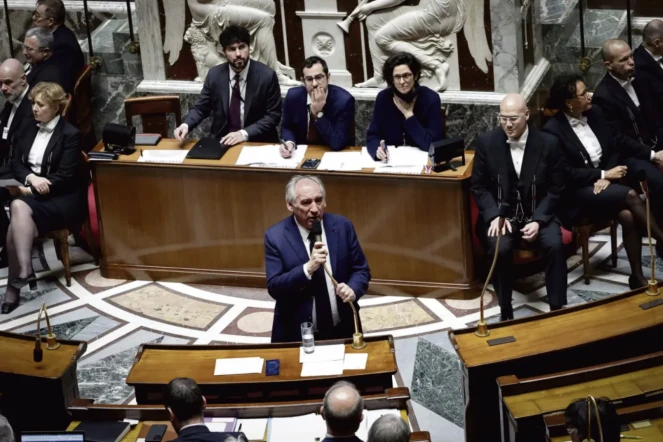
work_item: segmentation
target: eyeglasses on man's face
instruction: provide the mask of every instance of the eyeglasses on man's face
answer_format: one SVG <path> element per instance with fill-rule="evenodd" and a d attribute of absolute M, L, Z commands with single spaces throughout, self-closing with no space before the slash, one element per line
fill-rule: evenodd
<path fill-rule="evenodd" d="M 317 74 L 319 75 L 312 76 L 308 76 L 304 77 L 304 81 L 309 84 L 313 83 L 314 80 L 318 83 L 322 82 L 326 77 L 326 75 L 324 74 Z"/>
<path fill-rule="evenodd" d="M 498 118 L 500 122 L 504 124 L 509 122 L 512 123 L 516 123 L 521 118 L 525 115 L 524 114 L 516 115 L 506 115 L 498 114 Z"/>

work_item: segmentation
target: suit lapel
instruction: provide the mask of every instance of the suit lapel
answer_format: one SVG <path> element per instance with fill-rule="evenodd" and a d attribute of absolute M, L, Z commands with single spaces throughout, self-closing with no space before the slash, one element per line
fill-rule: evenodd
<path fill-rule="evenodd" d="M 628 94 L 620 84 L 608 73 L 606 73 L 607 80 L 611 91 L 617 99 L 623 102 L 626 106 L 630 108 L 635 112 L 639 112 L 638 108 Z"/>
<path fill-rule="evenodd" d="M 16 128 L 23 120 L 22 116 L 24 111 L 24 107 L 30 105 L 29 99 L 26 94 L 23 98 L 17 109 L 9 129 L 12 134 L 16 129 Z"/>
<path fill-rule="evenodd" d="M 533 127 L 530 127 L 523 160 L 520 176 L 520 181 L 525 188 L 525 192 L 529 194 L 532 183 L 536 181 L 536 177 L 535 176 L 541 153 L 541 150 L 537 132 Z M 539 181 L 542 179 L 539 176 Z"/>
<path fill-rule="evenodd" d="M 291 216 L 286 224 L 285 233 L 286 238 L 289 243 L 299 259 L 303 264 L 309 260 L 309 256 L 306 250 L 304 243 L 297 225 L 294 219 L 294 216 Z"/>
<path fill-rule="evenodd" d="M 229 111 L 229 96 L 230 92 L 229 67 L 229 63 L 225 63 L 222 67 L 220 71 L 220 77 L 219 79 L 221 87 L 221 95 L 223 108 L 226 115 L 228 115 Z"/>
<path fill-rule="evenodd" d="M 331 268 L 332 274 L 336 275 L 336 265 L 338 261 L 338 229 L 335 222 L 332 221 L 329 216 L 323 216 L 323 221 L 327 244 L 328 249 L 331 256 Z"/>
<path fill-rule="evenodd" d="M 586 166 L 593 168 L 593 164 L 590 160 L 590 156 L 586 149 L 571 126 L 568 120 L 563 111 L 560 111 L 557 113 L 560 126 L 561 129 L 565 138 L 571 141 L 581 154 Z M 588 123 L 589 125 L 589 118 Z"/>
<path fill-rule="evenodd" d="M 42 175 L 46 175 L 48 167 L 50 162 L 48 159 L 58 142 L 62 135 L 64 126 L 64 121 L 61 117 L 56 126 L 45 150 L 44 155 L 42 162 Z"/>
<path fill-rule="evenodd" d="M 244 126 L 247 126 L 247 118 L 256 92 L 259 87 L 258 79 L 258 75 L 255 71 L 257 65 L 253 62 L 250 62 L 249 69 L 247 77 L 247 82 L 244 103 L 244 115 L 243 119 L 244 123 Z"/>

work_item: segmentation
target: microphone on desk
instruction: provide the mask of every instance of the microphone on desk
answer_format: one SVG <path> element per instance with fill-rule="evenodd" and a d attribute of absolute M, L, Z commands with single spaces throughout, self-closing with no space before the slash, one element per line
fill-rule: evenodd
<path fill-rule="evenodd" d="M 477 329 L 474 334 L 479 337 L 486 337 L 491 335 L 484 317 L 484 296 L 496 265 L 499 252 L 499 247 L 503 229 L 505 225 L 506 218 L 501 215 L 499 216 L 497 238 L 492 262 L 480 296 L 480 319 L 477 324 Z"/>
<path fill-rule="evenodd" d="M 648 185 L 644 171 L 638 171 L 636 176 L 645 197 L 647 222 L 647 229 L 648 243 L 650 252 L 651 264 L 651 278 L 648 282 L 648 287 L 645 293 L 650 296 L 656 296 L 660 293 L 657 280 L 655 278 L 655 257 L 652 242 L 650 214 L 650 198 Z"/>
<path fill-rule="evenodd" d="M 348 302 L 353 312 L 355 332 L 353 335 L 352 349 L 362 349 L 366 347 L 366 344 L 363 338 L 363 333 L 359 333 L 358 314 L 353 302 Z M 311 233 L 315 236 L 313 236 L 313 242 L 322 242 L 322 227 L 320 221 L 317 220 L 312 223 Z M 335 288 L 339 285 L 325 264 L 323 264 L 322 267 L 329 277 L 332 283 Z"/>
<path fill-rule="evenodd" d="M 42 307 L 47 324 L 47 337 L 46 335 L 47 340 L 46 349 L 49 350 L 54 350 L 60 347 L 60 343 L 58 342 L 56 337 L 52 330 L 45 302 Z"/>
<path fill-rule="evenodd" d="M 591 436 L 591 410 L 592 405 L 596 413 L 597 425 L 598 430 L 600 439 L 600 442 L 604 441 L 602 430 L 602 426 L 598 406 L 594 397 L 590 395 L 586 396 L 587 411 L 587 433 L 586 439 L 582 442 L 594 442 Z"/>

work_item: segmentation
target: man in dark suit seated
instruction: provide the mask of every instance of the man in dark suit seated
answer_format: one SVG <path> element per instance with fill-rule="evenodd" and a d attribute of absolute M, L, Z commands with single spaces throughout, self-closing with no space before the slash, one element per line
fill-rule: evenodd
<path fill-rule="evenodd" d="M 247 440 L 243 433 L 233 432 L 211 432 L 204 422 L 203 410 L 206 408 L 207 402 L 196 382 L 189 378 L 175 378 L 168 384 L 165 396 L 165 406 L 168 412 L 170 422 L 179 436 L 171 442 L 232 442 L 237 441 L 242 442 Z"/>
<path fill-rule="evenodd" d="M 326 423 L 327 429 L 327 434 L 322 442 L 332 442 L 340 440 L 347 442 L 363 442 L 355 434 L 363 418 L 363 413 L 364 405 L 362 397 L 354 386 L 350 383 L 346 381 L 338 381 L 326 392 L 320 412 Z"/>
<path fill-rule="evenodd" d="M 38 0 L 37 5 L 32 17 L 33 22 L 33 26 L 43 28 L 51 32 L 54 38 L 54 44 L 52 57 L 54 62 L 60 70 L 75 81 L 82 70 L 85 62 L 82 50 L 75 33 L 65 25 L 66 11 L 62 0 Z"/>
<path fill-rule="evenodd" d="M 643 43 L 634 52 L 634 59 L 638 83 L 643 82 L 643 88 L 651 98 L 658 113 L 663 115 L 663 20 L 656 19 L 649 22 L 645 27 L 643 31 Z"/>
<path fill-rule="evenodd" d="M 410 437 L 411 432 L 409 427 L 405 421 L 401 418 L 392 414 L 387 414 L 377 419 L 369 429 L 367 442 L 408 442 Z"/>
<path fill-rule="evenodd" d="M 32 87 L 41 82 L 51 82 L 56 83 L 62 86 L 66 93 L 70 93 L 74 85 L 74 79 L 67 76 L 66 72 L 62 71 L 54 61 L 52 56 L 52 52 L 54 45 L 54 36 L 47 30 L 39 27 L 35 27 L 28 30 L 25 35 L 23 49 L 23 53 L 28 63 L 26 70 L 28 84 Z"/>
<path fill-rule="evenodd" d="M 656 109 L 651 99 L 651 93 L 647 92 L 647 85 L 639 77 L 634 80 L 635 66 L 632 53 L 628 44 L 623 41 L 613 39 L 605 42 L 602 49 L 603 59 L 608 71 L 597 87 L 592 98 L 593 103 L 601 108 L 607 121 L 631 177 L 645 176 L 652 194 L 652 211 L 660 227 L 663 222 L 663 123 L 663 112 Z"/>
<path fill-rule="evenodd" d="M 479 136 L 475 142 L 475 154 L 471 182 L 471 186 L 479 211 L 476 231 L 491 261 L 494 254 L 500 217 L 505 217 L 493 282 L 501 310 L 501 320 L 513 319 L 512 298 L 513 268 L 513 250 L 521 240 L 532 243 L 537 241 L 543 250 L 547 262 L 546 275 L 546 287 L 551 311 L 561 309 L 566 303 L 567 275 L 560 225 L 555 215 L 558 201 L 564 186 L 563 163 L 557 138 L 528 126 L 529 112 L 525 99 L 517 94 L 508 94 L 501 103 L 499 119 L 502 127 Z"/>
<path fill-rule="evenodd" d="M 0 82 L 3 96 L 6 100 L 4 107 L 0 113 L 0 168 L 6 164 L 11 157 L 10 150 L 10 142 L 16 130 L 24 120 L 29 119 L 34 120 L 31 104 L 27 95 L 29 88 L 23 66 L 17 59 L 6 59 L 0 66 Z"/>
<path fill-rule="evenodd" d="M 313 322 L 315 339 L 351 338 L 354 332 L 354 315 L 349 303 L 353 302 L 357 312 L 359 308 L 357 301 L 366 291 L 370 278 L 370 271 L 352 223 L 343 216 L 326 213 L 325 189 L 320 179 L 313 176 L 299 175 L 293 177 L 286 186 L 286 203 L 288 210 L 294 214 L 271 227 L 265 233 L 265 260 L 268 292 L 276 301 L 272 331 L 272 342 L 302 341 L 300 325 L 305 322 Z M 322 225 L 321 241 L 314 242 L 314 234 L 311 230 L 315 221 L 320 221 Z M 323 267 L 324 265 L 338 283 L 336 287 Z"/>
<path fill-rule="evenodd" d="M 328 145 L 333 151 L 339 151 L 354 143 L 354 134 L 350 133 L 355 116 L 355 100 L 353 96 L 341 87 L 329 84 L 330 75 L 326 61 L 318 56 L 311 56 L 305 60 L 303 71 L 304 86 L 291 88 L 286 95 L 283 106 L 283 118 L 281 126 L 282 139 L 285 143 L 281 145 L 281 155 L 285 158 L 290 157 L 297 144 Z"/>
<path fill-rule="evenodd" d="M 277 127 L 281 117 L 281 101 L 280 88 L 276 73 L 261 62 L 249 59 L 249 51 L 250 33 L 244 28 L 235 25 L 227 27 L 221 34 L 219 40 L 228 62 L 211 68 L 206 77 L 201 93 L 194 106 L 187 114 L 182 125 L 175 129 L 174 135 L 177 140 L 183 141 L 187 134 L 201 123 L 208 116 L 212 115 L 212 124 L 209 137 L 220 138 L 222 144 L 230 146 L 247 141 L 274 143 L 278 141 Z"/>

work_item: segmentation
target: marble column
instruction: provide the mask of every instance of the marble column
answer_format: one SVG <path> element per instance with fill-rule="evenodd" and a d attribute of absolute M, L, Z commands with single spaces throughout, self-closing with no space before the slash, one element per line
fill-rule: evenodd
<path fill-rule="evenodd" d="M 344 39 L 344 32 L 335 24 L 347 15 L 342 12 L 338 12 L 336 0 L 305 0 L 305 11 L 297 11 L 296 13 L 302 20 L 303 36 L 305 56 L 308 57 L 314 55 L 320 56 L 327 62 L 331 75 L 331 83 L 347 88 L 353 87 L 353 80 L 351 74 L 347 69 Z M 294 68 L 298 70 L 299 66 Z"/>
<path fill-rule="evenodd" d="M 493 52 L 493 59 L 495 92 L 506 93 L 518 93 L 524 80 L 525 74 L 523 47 L 522 17 L 520 11 L 521 3 L 526 0 L 490 0 L 490 6 Z M 539 0 L 530 0 L 534 2 Z"/>
<path fill-rule="evenodd" d="M 135 0 L 136 8 L 140 23 L 139 33 L 141 49 L 140 53 L 143 66 L 143 75 L 146 80 L 165 80 L 165 65 L 163 55 L 163 44 L 159 13 L 158 2 L 154 0 Z"/>

